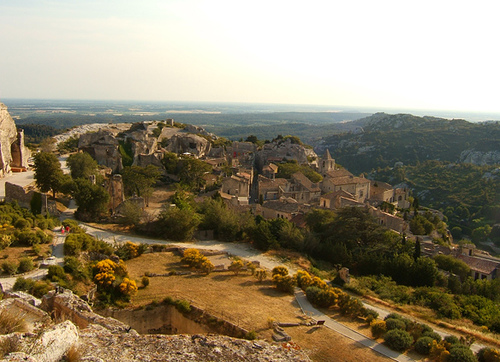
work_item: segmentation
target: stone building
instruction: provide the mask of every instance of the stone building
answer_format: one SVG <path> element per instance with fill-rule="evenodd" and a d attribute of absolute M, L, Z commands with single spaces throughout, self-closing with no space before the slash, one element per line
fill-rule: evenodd
<path fill-rule="evenodd" d="M 321 190 L 325 193 L 342 190 L 352 194 L 357 202 L 366 202 L 364 201 L 370 197 L 370 180 L 363 177 L 356 177 L 345 170 L 328 171 L 321 184 Z M 346 173 L 348 175 L 339 175 Z"/>
<path fill-rule="evenodd" d="M 329 151 L 328 148 L 323 156 L 319 161 L 318 166 L 318 170 L 320 174 L 324 177 L 325 177 L 328 172 L 336 170 L 335 169 L 335 161 L 331 156 Z"/>
<path fill-rule="evenodd" d="M 315 203 L 319 202 L 319 198 L 321 194 L 321 190 L 318 184 L 311 181 L 303 174 L 301 172 L 297 172 L 289 179 L 284 188 L 283 196 L 288 197 L 295 199 L 298 203 Z"/>

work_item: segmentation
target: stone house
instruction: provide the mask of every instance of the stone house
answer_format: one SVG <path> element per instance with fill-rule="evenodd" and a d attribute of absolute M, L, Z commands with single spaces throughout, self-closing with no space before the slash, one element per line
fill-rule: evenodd
<path fill-rule="evenodd" d="M 403 233 L 409 230 L 409 226 L 407 222 L 402 218 L 383 211 L 377 208 L 370 206 L 368 206 L 369 213 L 377 219 L 380 224 L 386 227 L 399 233 Z"/>
<path fill-rule="evenodd" d="M 284 189 L 283 196 L 288 197 L 295 199 L 298 203 L 318 203 L 321 194 L 321 190 L 318 184 L 311 181 L 303 174 L 300 172 L 296 172 L 286 184 Z"/>
<path fill-rule="evenodd" d="M 345 207 L 361 207 L 365 206 L 364 203 L 359 202 L 355 200 L 354 196 L 348 192 L 344 190 L 338 190 L 340 191 L 336 191 L 323 195 L 321 195 L 320 200 L 320 207 L 331 209 L 337 209 Z"/>
<path fill-rule="evenodd" d="M 496 278 L 499 276 L 500 260 L 496 258 L 484 258 L 482 257 L 459 254 L 456 257 L 467 264 L 471 270 L 471 277 L 475 279 L 484 279 L 491 280 Z"/>
<path fill-rule="evenodd" d="M 365 202 L 370 195 L 370 180 L 363 177 L 356 177 L 351 174 L 343 176 L 337 176 L 340 174 L 344 174 L 349 172 L 345 170 L 338 172 L 336 172 L 341 170 L 338 170 L 327 172 L 321 184 L 321 190 L 325 193 L 342 190 L 346 191 L 354 196 L 354 200 L 358 202 Z"/>
<path fill-rule="evenodd" d="M 276 164 L 270 163 L 269 163 L 262 168 L 262 175 L 267 178 L 270 179 L 274 180 L 275 178 L 275 176 L 278 172 L 278 167 Z"/>
<path fill-rule="evenodd" d="M 260 175 L 258 177 L 258 188 L 259 200 L 267 201 L 272 200 L 277 200 L 284 193 L 285 187 L 288 181 L 282 178 L 270 179 Z"/>
<path fill-rule="evenodd" d="M 262 206 L 262 215 L 265 219 L 280 218 L 284 218 L 290 220 L 297 215 L 302 212 L 303 208 L 301 204 L 298 203 L 294 200 L 286 199 L 277 200 L 269 201 L 264 202 Z"/>
<path fill-rule="evenodd" d="M 379 181 L 375 181 L 371 180 L 370 183 L 370 195 L 369 199 L 372 204 L 380 204 L 384 202 L 390 203 L 394 203 L 394 191 L 393 187 L 389 184 L 384 182 Z"/>
<path fill-rule="evenodd" d="M 247 178 L 233 175 L 234 176 L 227 177 L 223 179 L 222 184 L 221 193 L 227 194 L 232 196 L 243 197 L 248 199 L 250 191 L 250 183 Z"/>

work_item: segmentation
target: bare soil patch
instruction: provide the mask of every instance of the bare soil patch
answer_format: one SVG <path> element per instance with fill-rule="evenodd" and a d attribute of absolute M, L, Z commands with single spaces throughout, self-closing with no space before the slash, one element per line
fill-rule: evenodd
<path fill-rule="evenodd" d="M 258 334 L 258 338 L 272 341 L 272 332 L 269 328 L 269 321 L 292 322 L 300 322 L 305 318 L 293 296 L 277 291 L 269 281 L 259 283 L 248 271 L 235 275 L 231 272 L 213 273 L 208 275 L 198 274 L 151 277 L 149 287 L 140 290 L 132 300 L 132 306 L 145 305 L 153 301 L 159 302 L 168 296 L 178 299 L 185 299 L 212 314 L 223 318 L 249 330 L 255 330 Z M 311 359 L 315 361 L 376 361 L 388 359 L 324 327 L 320 328 L 301 326 L 287 328 L 286 332 L 292 336 L 292 340 L 307 352 Z M 170 252 L 145 254 L 138 258 L 127 261 L 129 275 L 139 282 L 145 272 L 163 274 L 176 270 L 181 271 L 190 270 L 181 264 L 181 257 Z"/>

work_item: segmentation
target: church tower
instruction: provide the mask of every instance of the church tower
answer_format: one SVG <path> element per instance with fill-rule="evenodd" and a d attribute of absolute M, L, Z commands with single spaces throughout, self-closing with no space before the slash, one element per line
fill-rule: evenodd
<path fill-rule="evenodd" d="M 335 161 L 331 156 L 329 150 L 327 149 L 325 153 L 321 159 L 319 163 L 319 168 L 320 174 L 324 177 L 326 174 L 328 172 L 335 169 Z"/>

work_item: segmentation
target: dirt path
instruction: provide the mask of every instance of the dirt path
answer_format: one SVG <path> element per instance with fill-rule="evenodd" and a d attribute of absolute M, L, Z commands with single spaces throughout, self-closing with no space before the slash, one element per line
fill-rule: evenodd
<path fill-rule="evenodd" d="M 285 265 L 291 274 L 295 274 L 298 269 L 290 263 L 284 263 L 277 258 L 263 254 L 262 252 L 251 247 L 248 243 L 232 242 L 221 242 L 216 240 L 187 242 L 171 242 L 163 240 L 131 235 L 121 234 L 111 232 L 93 227 L 86 224 L 83 224 L 87 233 L 112 244 L 115 243 L 122 243 L 129 241 L 136 243 L 157 244 L 169 245 L 183 247 L 191 247 L 200 249 L 224 251 L 231 255 L 237 256 L 249 260 L 254 260 L 259 261 L 262 266 L 270 270 L 276 266 Z"/>

